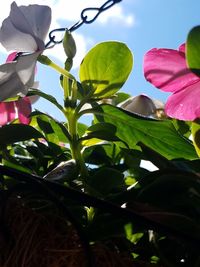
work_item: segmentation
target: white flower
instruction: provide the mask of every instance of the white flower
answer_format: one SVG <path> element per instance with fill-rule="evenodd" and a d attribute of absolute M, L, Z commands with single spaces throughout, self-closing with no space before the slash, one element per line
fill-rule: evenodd
<path fill-rule="evenodd" d="M 44 40 L 48 32 L 51 20 L 51 10 L 48 6 L 32 5 L 18 7 L 14 1 L 11 5 L 11 10 L 9 16 L 3 22 L 0 31 L 0 42 L 8 51 L 25 52 L 31 54 L 21 54 L 15 61 L 6 63 L 0 66 L 0 101 L 4 101 L 8 98 L 13 97 L 19 94 L 26 95 L 29 88 L 34 85 L 35 68 L 38 56 L 42 53 L 45 48 Z"/>
<path fill-rule="evenodd" d="M 14 1 L 11 5 L 11 10 L 9 16 L 3 21 L 2 26 L 0 30 L 0 41 L 3 46 L 9 51 L 13 50 L 17 52 L 30 52 L 43 51 L 45 47 L 44 41 L 48 32 L 50 26 L 51 20 L 51 9 L 47 6 L 38 5 L 20 6 L 18 7 Z"/>
<path fill-rule="evenodd" d="M 27 94 L 29 88 L 33 86 L 34 82 L 35 68 L 39 52 L 35 53 L 19 57 L 18 60 L 0 65 L 0 101 L 4 101 L 8 98 L 13 97 L 19 94 L 23 96 Z"/>
<path fill-rule="evenodd" d="M 159 118 L 161 116 L 157 113 L 160 112 L 164 109 L 164 105 L 161 101 L 149 98 L 149 97 L 143 94 L 142 94 L 128 99 L 119 105 L 121 108 L 126 110 L 143 116 L 155 118 Z"/>

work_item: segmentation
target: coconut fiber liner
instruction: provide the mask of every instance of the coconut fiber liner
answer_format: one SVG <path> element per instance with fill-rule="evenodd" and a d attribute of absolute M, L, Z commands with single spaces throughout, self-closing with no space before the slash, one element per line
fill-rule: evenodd
<path fill-rule="evenodd" d="M 61 215 L 57 208 L 53 207 L 49 202 L 32 200 L 27 200 L 25 201 L 20 197 L 16 195 L 8 198 L 5 206 L 5 203 L 1 202 L 0 225 L 0 267 L 84 267 L 88 266 L 103 267 L 134 267 L 153 266 L 140 263 L 136 263 L 128 256 L 109 249 L 106 245 L 101 243 L 90 245 L 90 252 L 92 256 L 92 261 L 89 263 L 87 254 L 80 236 L 75 228 L 65 217 Z"/>

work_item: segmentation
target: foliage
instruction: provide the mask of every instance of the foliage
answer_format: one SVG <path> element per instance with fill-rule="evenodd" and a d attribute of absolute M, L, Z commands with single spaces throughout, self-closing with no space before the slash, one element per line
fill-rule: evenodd
<path fill-rule="evenodd" d="M 16 120 L 0 128 L 1 166 L 1 194 L 3 198 L 5 192 L 17 192 L 18 197 L 26 203 L 32 198 L 30 205 L 34 209 L 33 201 L 38 201 L 37 210 L 45 209 L 53 213 L 47 204 L 44 209 L 43 201 L 56 204 L 78 231 L 82 240 L 91 244 L 96 244 L 100 242 L 113 250 L 127 254 L 136 262 L 154 263 L 163 266 L 199 266 L 200 260 L 198 250 L 198 246 L 200 239 L 200 191 L 199 174 L 200 170 L 199 149 L 199 124 L 198 120 L 194 122 L 180 121 L 168 117 L 158 118 L 124 110 L 120 105 L 128 96 L 118 92 L 126 81 L 131 71 L 133 63 L 133 55 L 127 46 L 120 42 L 111 41 L 101 43 L 92 48 L 83 59 L 79 73 L 80 81 L 76 80 L 70 73 L 70 67 L 66 63 L 62 69 L 42 54 L 37 59 L 60 73 L 60 80 L 63 91 L 64 103 L 58 103 L 55 97 L 46 94 L 39 90 L 29 89 L 28 96 L 37 95 L 47 100 L 57 107 L 65 116 L 66 121 L 58 121 L 50 115 L 37 111 L 31 112 L 31 125 L 23 125 Z M 196 58 L 199 53 L 199 41 L 199 26 L 189 33 L 188 42 L 188 60 L 192 67 L 199 70 L 199 62 Z M 75 49 L 66 49 L 69 40 L 74 45 L 71 34 L 69 39 L 65 37 L 64 44 L 67 57 L 66 61 L 72 63 Z M 81 124 L 80 119 L 87 114 L 94 114 L 90 125 Z M 144 161 L 155 164 L 156 171 L 141 166 Z"/>

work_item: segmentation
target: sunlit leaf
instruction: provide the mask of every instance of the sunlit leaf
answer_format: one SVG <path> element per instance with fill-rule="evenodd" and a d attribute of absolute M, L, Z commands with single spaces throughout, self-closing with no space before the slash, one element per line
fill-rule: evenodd
<path fill-rule="evenodd" d="M 127 46 L 123 43 L 112 41 L 101 43 L 92 48 L 84 58 L 80 67 L 80 80 L 85 91 L 93 97 L 99 98 L 103 98 L 111 96 L 117 92 L 123 85 L 127 79 L 131 71 L 133 63 L 133 57 L 131 52 Z"/>
<path fill-rule="evenodd" d="M 190 31 L 187 38 L 186 49 L 186 57 L 188 65 L 190 68 L 191 69 L 198 74 L 200 73 L 200 26 L 196 26 Z"/>
<path fill-rule="evenodd" d="M 84 140 L 85 139 L 82 140 L 81 138 L 81 142 L 82 146 L 88 147 L 96 145 L 102 143 L 102 140 L 97 138 L 92 138 L 91 136 L 91 138 Z"/>
<path fill-rule="evenodd" d="M 62 123 L 54 119 L 50 116 L 44 113 L 37 111 L 36 111 L 32 113 L 32 118 L 31 125 L 35 127 L 39 130 L 41 130 L 43 134 L 44 134 L 48 141 L 53 142 L 58 144 L 59 142 L 68 143 L 68 138 L 69 138 L 67 129 L 66 128 Z"/>
<path fill-rule="evenodd" d="M 200 124 L 198 123 L 192 122 L 192 137 L 194 146 L 199 157 L 200 157 Z"/>
<path fill-rule="evenodd" d="M 168 159 L 180 158 L 191 159 L 196 159 L 197 157 L 195 150 L 191 142 L 180 135 L 176 130 L 173 124 L 170 120 L 160 121 L 162 120 L 155 120 L 144 118 L 121 109 L 110 105 L 102 105 L 96 108 L 95 112 L 98 120 L 109 123 L 114 124 L 117 128 L 116 136 L 128 144 L 130 148 L 134 148 L 138 142 L 141 142 L 150 148 L 156 151 Z"/>

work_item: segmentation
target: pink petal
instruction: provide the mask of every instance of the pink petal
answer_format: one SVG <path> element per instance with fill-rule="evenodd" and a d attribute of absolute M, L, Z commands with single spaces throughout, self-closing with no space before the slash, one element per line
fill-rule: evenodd
<path fill-rule="evenodd" d="M 174 118 L 181 120 L 192 121 L 196 119 L 196 118 L 200 118 L 200 103 L 199 99 L 200 91 L 200 82 L 198 82 L 180 91 L 173 94 L 169 97 L 165 106 L 165 111 L 168 116 Z"/>
<path fill-rule="evenodd" d="M 186 44 L 184 43 L 180 45 L 178 49 L 179 51 L 185 53 L 186 51 Z"/>
<path fill-rule="evenodd" d="M 6 64 L 8 62 L 11 62 L 15 60 L 17 53 L 18 52 L 13 52 L 9 54 L 6 60 Z"/>
<path fill-rule="evenodd" d="M 10 122 L 15 119 L 16 113 L 15 109 L 15 105 L 14 102 L 0 102 L 0 124 L 1 126 L 7 124 L 9 122 Z"/>
<path fill-rule="evenodd" d="M 31 120 L 30 117 L 30 116 L 32 109 L 30 101 L 28 97 L 23 97 L 25 98 L 22 98 L 17 101 L 16 102 L 16 106 L 18 111 L 18 115 L 19 121 L 23 124 L 29 124 Z"/>
<path fill-rule="evenodd" d="M 182 89 L 186 88 L 186 87 L 199 81 L 200 78 L 189 70 L 186 65 L 185 54 L 180 51 L 169 49 L 152 49 L 145 54 L 144 61 L 144 74 L 146 79 L 155 86 L 160 89 L 164 91 L 171 92 L 177 92 Z M 183 50 L 183 47 L 179 49 Z"/>

